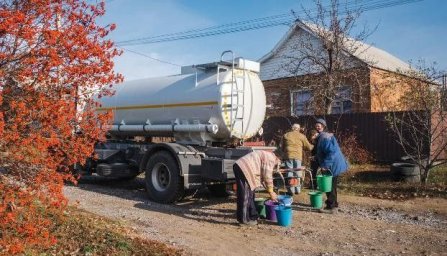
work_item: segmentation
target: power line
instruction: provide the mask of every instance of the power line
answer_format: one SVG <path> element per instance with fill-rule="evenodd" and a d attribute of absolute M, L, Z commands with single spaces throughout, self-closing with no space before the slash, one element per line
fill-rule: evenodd
<path fill-rule="evenodd" d="M 281 25 L 291 25 L 295 20 L 295 13 L 293 12 L 286 14 L 282 14 L 243 21 L 219 25 L 205 28 L 195 29 L 150 37 L 121 41 L 117 43 L 118 47 L 126 51 L 163 63 L 175 66 L 182 66 L 168 61 L 155 58 L 140 52 L 121 47 L 127 45 L 147 44 L 180 40 L 190 39 L 210 36 L 228 33 L 232 33 Z M 379 0 L 377 1 L 370 1 L 368 6 L 353 4 L 346 4 L 346 10 L 339 13 L 342 15 L 354 10 L 366 11 L 406 4 L 425 0 L 402 0 L 396 1 Z M 318 10 L 315 9 L 308 13 L 311 14 Z"/>
<path fill-rule="evenodd" d="M 292 13 L 282 14 L 271 16 L 237 22 L 203 28 L 195 29 L 179 32 L 165 34 L 149 37 L 144 37 L 130 40 L 120 41 L 116 43 L 119 46 L 126 46 L 157 43 L 205 37 L 223 34 L 259 29 L 269 27 L 284 25 L 291 25 L 295 20 L 294 13 L 292 10 Z M 341 15 L 346 14 L 351 11 L 358 10 L 363 12 L 366 11 L 374 10 L 423 1 L 425 0 L 374 0 L 362 5 L 357 0 L 353 3 L 346 3 L 346 10 L 340 12 Z M 309 11 L 310 15 L 317 13 L 319 10 L 313 9 Z"/>
<path fill-rule="evenodd" d="M 122 41 L 118 42 L 119 43 L 123 43 L 137 41 L 158 38 L 171 36 L 182 35 L 195 32 L 202 32 L 207 30 L 218 29 L 219 29 L 232 26 L 241 25 L 247 24 L 255 22 L 268 20 L 273 19 L 283 18 L 292 15 L 290 14 L 280 14 L 278 15 L 270 16 L 256 19 L 238 22 L 225 24 L 209 27 L 197 29 L 193 29 L 185 31 L 166 34 L 158 35 L 157 36 L 145 37 L 141 38 Z"/>
<path fill-rule="evenodd" d="M 146 44 L 162 42 L 166 42 L 180 40 L 204 37 L 222 34 L 238 32 L 263 28 L 281 25 L 289 25 L 294 21 L 289 19 L 290 20 L 283 20 L 259 23 L 251 25 L 243 26 L 240 27 L 230 28 L 223 30 L 207 31 L 199 33 L 167 37 L 163 37 L 151 39 L 146 39 L 141 42 L 131 42 L 122 44 L 120 41 L 117 45 L 127 45 L 125 46 L 131 45 Z"/>
<path fill-rule="evenodd" d="M 252 25 L 259 23 L 263 23 L 276 20 L 281 24 L 288 22 L 292 22 L 291 14 L 280 14 L 282 15 L 271 16 L 257 19 L 238 22 L 209 27 L 198 29 L 194 29 L 186 31 L 167 34 L 149 37 L 145 37 L 141 38 L 117 42 L 117 45 L 133 45 L 140 44 L 142 41 L 144 45 L 146 43 L 169 41 L 172 40 L 176 40 L 187 39 L 204 36 L 208 36 L 208 34 L 213 35 L 216 33 L 220 34 L 224 33 L 228 33 L 227 30 L 232 30 L 237 29 L 240 27 L 244 28 L 244 27 L 248 28 Z"/>
<path fill-rule="evenodd" d="M 142 56 L 159 62 L 175 66 L 181 67 L 182 65 L 177 64 L 167 61 L 152 57 L 143 53 L 132 50 L 125 48 L 117 46 L 117 48 L 119 48 L 126 51 Z"/>

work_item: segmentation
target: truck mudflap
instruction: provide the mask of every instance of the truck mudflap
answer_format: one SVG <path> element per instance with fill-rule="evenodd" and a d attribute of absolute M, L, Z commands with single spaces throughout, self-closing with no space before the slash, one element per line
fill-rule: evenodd
<path fill-rule="evenodd" d="M 203 153 L 191 151 L 181 151 L 177 153 L 178 160 L 181 167 L 184 184 L 185 189 L 197 189 L 203 187 L 203 180 L 201 176 L 201 172 L 202 166 L 201 168 Z"/>
<path fill-rule="evenodd" d="M 202 159 L 202 165 L 201 176 L 206 179 L 214 181 L 225 182 L 234 179 L 233 166 L 236 160 L 232 159 L 228 159 L 216 158 L 210 157 L 212 158 L 208 158 Z"/>

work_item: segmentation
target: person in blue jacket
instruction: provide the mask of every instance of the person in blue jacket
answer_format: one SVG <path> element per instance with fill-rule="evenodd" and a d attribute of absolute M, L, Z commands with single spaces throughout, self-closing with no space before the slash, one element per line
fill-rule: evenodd
<path fill-rule="evenodd" d="M 315 129 L 318 131 L 318 135 L 316 139 L 316 156 L 318 163 L 319 167 L 323 170 L 330 170 L 333 176 L 332 183 L 332 191 L 326 193 L 327 197 L 325 210 L 331 210 L 338 207 L 337 194 L 337 186 L 338 176 L 348 170 L 348 164 L 343 154 L 342 153 L 334 134 L 327 132 L 327 127 L 325 119 L 316 119 Z"/>

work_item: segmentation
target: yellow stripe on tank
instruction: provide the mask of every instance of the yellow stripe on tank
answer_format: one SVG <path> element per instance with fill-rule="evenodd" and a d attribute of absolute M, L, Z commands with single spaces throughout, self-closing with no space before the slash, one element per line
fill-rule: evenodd
<path fill-rule="evenodd" d="M 97 111 L 114 110 L 130 110 L 141 109 L 162 108 L 169 108 L 182 107 L 186 107 L 205 106 L 218 105 L 218 101 L 207 101 L 205 102 L 200 102 L 180 103 L 167 104 L 147 105 L 142 105 L 126 106 L 106 107 L 100 107 L 96 109 Z"/>

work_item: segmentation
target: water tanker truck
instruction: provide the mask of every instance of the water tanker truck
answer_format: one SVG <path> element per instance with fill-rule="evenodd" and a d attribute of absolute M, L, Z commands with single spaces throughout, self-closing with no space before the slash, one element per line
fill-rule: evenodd
<path fill-rule="evenodd" d="M 188 190 L 194 190 L 207 186 L 211 192 L 217 195 L 225 195 L 226 184 L 235 180 L 231 165 L 240 157 L 256 149 L 242 146 L 234 147 L 228 146 L 235 140 L 244 140 L 257 134 L 262 125 L 265 116 L 266 98 L 263 85 L 258 75 L 259 63 L 239 58 L 223 61 L 223 57 L 228 51 L 223 53 L 219 62 L 183 67 L 179 75 L 130 81 L 117 86 L 114 96 L 100 98 L 101 106 L 96 111 L 113 111 L 114 118 L 109 128 L 109 137 L 107 141 L 97 144 L 95 149 L 96 157 L 89 160 L 82 169 L 82 173 L 117 178 L 133 178 L 144 172 L 147 192 L 151 200 L 162 203 L 170 203 L 181 199 Z M 164 143 L 160 142 L 156 143 L 152 138 L 173 137 L 175 142 Z"/>

